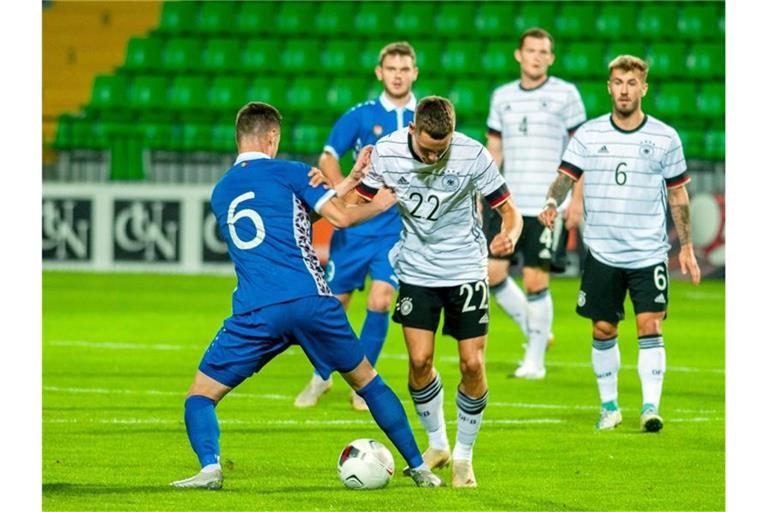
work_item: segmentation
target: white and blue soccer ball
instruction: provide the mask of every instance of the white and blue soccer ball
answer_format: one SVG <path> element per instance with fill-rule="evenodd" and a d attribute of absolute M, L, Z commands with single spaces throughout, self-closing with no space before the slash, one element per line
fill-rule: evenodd
<path fill-rule="evenodd" d="M 352 489 L 377 489 L 385 487 L 391 479 L 395 469 L 393 456 L 386 446 L 372 439 L 357 439 L 348 444 L 342 451 L 339 457 L 337 468 L 340 479 L 345 486 Z"/>

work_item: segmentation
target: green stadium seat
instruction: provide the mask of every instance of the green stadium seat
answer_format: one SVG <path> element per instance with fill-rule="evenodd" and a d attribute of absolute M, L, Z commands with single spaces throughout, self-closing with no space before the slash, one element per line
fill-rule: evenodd
<path fill-rule="evenodd" d="M 129 105 L 134 109 L 142 111 L 142 116 L 146 116 L 151 112 L 157 112 L 162 110 L 167 106 L 168 84 L 167 78 L 163 76 L 151 75 L 138 75 L 132 81 L 129 94 Z"/>
<path fill-rule="evenodd" d="M 75 115 L 66 113 L 59 116 L 53 143 L 53 148 L 58 151 L 67 151 L 73 148 L 73 129 L 75 121 Z"/>
<path fill-rule="evenodd" d="M 559 64 L 559 68 L 566 79 L 578 80 L 587 77 L 598 77 L 607 75 L 604 63 L 604 57 L 603 52 L 604 46 L 600 43 L 575 43 L 569 45 L 561 51 L 556 65 Z"/>
<path fill-rule="evenodd" d="M 207 34 L 220 34 L 229 33 L 232 29 L 232 23 L 237 18 L 238 2 L 228 1 L 205 1 L 200 7 L 197 23 L 197 28 L 199 32 Z"/>
<path fill-rule="evenodd" d="M 673 118 L 695 117 L 697 115 L 696 106 L 696 87 L 693 83 L 687 82 L 666 82 L 659 87 L 659 91 L 653 96 L 653 101 L 657 116 L 663 120 L 668 119 L 671 123 Z"/>
<path fill-rule="evenodd" d="M 305 74 L 315 70 L 320 60 L 319 41 L 315 40 L 291 40 L 286 43 L 280 55 L 280 62 L 283 70 L 288 73 Z"/>
<path fill-rule="evenodd" d="M 173 148 L 173 133 L 172 124 L 161 122 L 146 122 L 139 125 L 140 134 L 143 141 L 143 145 L 148 149 L 159 150 L 168 150 Z"/>
<path fill-rule="evenodd" d="M 518 64 L 515 59 L 514 54 L 517 47 L 517 42 L 511 40 L 507 41 L 490 41 L 482 54 L 481 61 L 481 69 L 483 73 L 499 80 L 511 79 L 518 69 Z"/>
<path fill-rule="evenodd" d="M 635 32 L 636 28 L 637 9 L 635 3 L 611 2 L 601 3 L 600 11 L 597 16 L 595 25 L 596 31 L 596 35 L 605 39 L 610 40 L 625 37 L 629 34 Z"/>
<path fill-rule="evenodd" d="M 253 35 L 270 33 L 275 23 L 274 16 L 277 4 L 276 2 L 241 2 L 240 12 L 235 19 L 235 24 L 234 28 L 242 34 Z"/>
<path fill-rule="evenodd" d="M 314 31 L 319 34 L 326 35 L 347 35 L 353 25 L 355 16 L 356 4 L 352 2 L 324 1 L 321 5 L 314 19 Z"/>
<path fill-rule="evenodd" d="M 721 83 L 704 83 L 697 97 L 697 103 L 698 111 L 703 117 L 712 118 L 724 118 L 725 114 L 725 85 Z"/>
<path fill-rule="evenodd" d="M 177 35 L 187 33 L 194 32 L 197 22 L 198 2 L 177 2 L 169 1 L 164 2 L 158 27 L 158 31 L 162 33 L 168 33 Z"/>
<path fill-rule="evenodd" d="M 224 153 L 237 153 L 237 146 L 235 136 L 235 127 L 233 121 L 230 119 L 222 119 L 212 125 L 211 130 L 211 141 L 210 148 L 212 151 Z"/>
<path fill-rule="evenodd" d="M 595 27 L 596 9 L 594 3 L 584 2 L 576 3 L 564 3 L 555 21 L 555 27 L 558 38 L 569 39 L 579 39 L 592 36 L 594 33 Z"/>
<path fill-rule="evenodd" d="M 292 36 L 311 33 L 315 30 L 313 21 L 315 17 L 317 2 L 307 2 L 303 1 L 295 2 L 290 2 L 283 2 L 280 6 L 274 18 L 274 25 L 273 30 L 280 34 Z"/>
<path fill-rule="evenodd" d="M 334 75 L 338 73 L 358 73 L 362 71 L 369 75 L 372 69 L 361 70 L 359 66 L 360 46 L 359 41 L 346 39 L 347 40 L 332 40 L 327 43 L 321 54 L 321 62 L 323 70 Z"/>
<path fill-rule="evenodd" d="M 211 149 L 212 129 L 210 123 L 188 122 L 181 125 L 178 135 L 171 140 L 173 144 L 171 149 L 186 151 L 207 151 Z"/>
<path fill-rule="evenodd" d="M 390 2 L 361 2 L 359 6 L 359 10 L 354 18 L 353 26 L 356 33 L 375 37 L 379 37 L 391 33 L 392 19 L 396 8 L 394 3 Z"/>
<path fill-rule="evenodd" d="M 104 150 L 109 147 L 109 140 L 108 131 L 109 123 L 98 119 L 87 117 L 76 117 L 72 126 L 72 145 L 74 149 Z"/>
<path fill-rule="evenodd" d="M 297 153 L 317 155 L 322 152 L 325 139 L 330 130 L 330 126 L 317 124 L 310 120 L 302 119 L 302 121 L 296 124 L 291 131 L 293 151 Z"/>
<path fill-rule="evenodd" d="M 461 118 L 468 122 L 472 121 L 475 124 L 482 123 L 487 116 L 489 107 L 490 97 L 493 89 L 486 79 L 466 79 L 464 80 L 457 80 L 448 90 L 446 97 L 453 102 L 456 110 L 457 119 Z"/>
<path fill-rule="evenodd" d="M 317 78 L 309 78 L 299 77 L 294 80 L 289 87 L 286 94 L 286 110 L 290 109 L 293 113 L 305 113 L 311 111 L 317 112 L 325 110 L 327 108 L 326 104 L 327 84 L 326 80 Z"/>
<path fill-rule="evenodd" d="M 382 48 L 393 41 L 382 39 L 377 40 L 369 40 L 363 45 L 358 62 L 362 73 L 372 73 L 375 67 L 379 65 L 379 54 Z M 417 55 L 417 65 L 421 65 L 419 52 L 418 48 L 414 48 Z"/>
<path fill-rule="evenodd" d="M 275 56 L 279 54 L 282 43 L 280 41 L 272 39 L 260 39 L 248 39 L 244 50 L 241 54 L 240 66 L 243 72 L 275 71 L 280 66 Z"/>
<path fill-rule="evenodd" d="M 534 3 L 523 3 L 516 17 L 514 17 L 514 27 L 515 31 L 511 36 L 516 39 L 526 30 L 533 27 L 539 27 L 551 33 L 554 29 L 555 23 L 555 14 L 556 2 L 544 2 L 538 1 Z M 507 27 L 509 27 L 509 20 L 507 20 Z M 509 28 L 506 33 L 509 35 Z"/>
<path fill-rule="evenodd" d="M 241 47 L 239 39 L 225 38 L 213 38 L 208 40 L 208 43 L 202 55 L 201 69 L 211 73 L 230 73 L 239 67 L 241 60 Z"/>
<path fill-rule="evenodd" d="M 447 38 L 454 38 L 458 36 L 469 34 L 474 35 L 474 27 L 472 22 L 475 20 L 475 4 L 471 2 L 445 2 L 440 4 L 440 7 L 434 19 L 436 33 L 441 36 Z"/>
<path fill-rule="evenodd" d="M 447 44 L 441 56 L 441 61 L 442 69 L 446 74 L 453 75 L 462 75 L 473 74 L 478 71 L 478 64 L 482 59 L 482 51 L 480 42 L 469 40 L 467 41 L 454 41 Z"/>
<path fill-rule="evenodd" d="M 688 73 L 693 77 L 697 78 L 712 79 L 717 79 L 725 76 L 725 48 L 723 44 L 702 43 L 692 45 L 686 60 Z"/>
<path fill-rule="evenodd" d="M 686 73 L 686 52 L 685 45 L 681 43 L 655 43 L 650 45 L 648 54 L 649 72 L 651 79 L 658 78 L 663 79 L 683 77 Z"/>
<path fill-rule="evenodd" d="M 368 81 L 363 78 L 336 78 L 331 84 L 328 89 L 326 97 L 327 106 L 334 115 L 338 115 L 345 112 L 353 106 L 365 100 L 366 98 Z"/>
<path fill-rule="evenodd" d="M 505 39 L 510 37 L 509 30 L 510 20 L 513 20 L 515 15 L 515 5 L 510 2 L 482 2 L 477 10 L 474 21 L 475 25 L 476 34 L 481 37 L 494 39 L 502 35 Z M 516 47 L 516 37 L 515 42 Z"/>
<path fill-rule="evenodd" d="M 400 5 L 399 12 L 395 15 L 394 22 L 394 26 L 398 32 L 406 34 L 430 34 L 434 33 L 435 6 L 430 2 L 405 2 Z"/>
<path fill-rule="evenodd" d="M 421 72 L 430 73 L 442 73 L 441 63 L 444 44 L 438 41 L 428 41 L 422 40 L 420 41 L 415 41 L 411 43 L 417 55 L 417 64 Z"/>
<path fill-rule="evenodd" d="M 679 14 L 677 27 L 679 36 L 685 39 L 696 41 L 715 37 L 719 37 L 718 18 L 718 4 L 713 2 L 708 3 L 698 2 L 684 3 Z"/>
<path fill-rule="evenodd" d="M 178 75 L 172 80 L 168 94 L 168 108 L 181 117 L 188 120 L 199 120 L 206 119 L 207 115 L 204 108 L 200 107 L 208 104 L 208 80 L 202 76 L 198 75 Z"/>
<path fill-rule="evenodd" d="M 422 78 L 427 76 L 425 73 L 423 76 L 413 83 L 413 92 L 417 100 L 419 100 L 430 95 L 436 95 L 446 97 L 449 91 L 449 84 L 447 80 L 438 78 L 439 79 L 432 79 Z"/>
<path fill-rule="evenodd" d="M 126 78 L 121 75 L 97 75 L 94 80 L 91 98 L 89 106 L 92 108 L 104 113 L 110 110 L 125 108 L 128 95 L 128 83 Z"/>
<path fill-rule="evenodd" d="M 172 38 L 166 42 L 163 55 L 163 64 L 166 71 L 173 72 L 180 72 L 197 70 L 202 52 L 201 44 L 200 40 L 192 38 Z"/>
<path fill-rule="evenodd" d="M 641 37 L 650 41 L 657 41 L 667 39 L 671 37 L 677 32 L 678 4 L 669 2 L 671 3 L 643 3 L 638 14 L 637 21 L 637 29 L 638 33 Z"/>
<path fill-rule="evenodd" d="M 457 131 L 466 135 L 482 144 L 486 144 L 486 139 L 487 127 L 483 124 L 464 124 L 457 127 Z"/>
<path fill-rule="evenodd" d="M 247 90 L 247 100 L 267 103 L 274 106 L 280 111 L 289 110 L 286 102 L 287 80 L 283 78 L 273 78 L 268 76 L 259 78 L 252 82 Z"/>
<path fill-rule="evenodd" d="M 724 2 L 719 6 L 718 13 L 718 17 L 717 24 L 719 36 L 720 40 L 724 41 L 726 29 L 725 8 L 725 4 Z"/>
<path fill-rule="evenodd" d="M 607 81 L 596 81 L 592 82 L 580 82 L 577 87 L 582 98 L 588 118 L 592 118 L 603 114 L 610 111 L 611 107 L 611 100 L 607 88 Z"/>
<path fill-rule="evenodd" d="M 705 132 L 704 137 L 704 157 L 708 159 L 717 160 L 725 160 L 726 144 L 725 131 L 721 129 L 716 129 Z"/>
<path fill-rule="evenodd" d="M 683 148 L 684 155 L 686 160 L 697 159 L 701 159 L 705 158 L 704 151 L 704 134 L 700 129 L 692 128 L 690 129 L 683 127 L 677 130 L 678 134 L 680 137 Z"/>
<path fill-rule="evenodd" d="M 248 101 L 248 83 L 246 78 L 226 76 L 218 76 L 213 79 L 209 89 L 209 99 L 207 107 L 211 110 L 220 112 L 224 115 L 230 115 L 234 118 L 236 112 Z"/>
<path fill-rule="evenodd" d="M 157 38 L 146 38 L 132 37 L 129 41 L 127 47 L 124 68 L 131 71 L 140 73 L 162 69 L 162 42 Z"/>

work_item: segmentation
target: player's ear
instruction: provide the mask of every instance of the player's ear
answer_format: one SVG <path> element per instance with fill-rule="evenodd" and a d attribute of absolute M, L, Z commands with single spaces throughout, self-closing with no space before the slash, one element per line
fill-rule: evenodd
<path fill-rule="evenodd" d="M 553 53 L 550 53 L 549 66 L 550 64 L 550 66 L 554 64 L 556 57 L 557 56 Z"/>
<path fill-rule="evenodd" d="M 409 133 L 413 135 L 416 131 L 415 125 L 411 120 L 408 124 Z"/>
<path fill-rule="evenodd" d="M 645 97 L 647 93 L 648 89 L 648 85 L 647 82 L 642 82 L 642 97 Z"/>
<path fill-rule="evenodd" d="M 413 81 L 416 81 L 418 77 L 419 72 L 419 68 L 416 66 L 414 66 L 413 73 Z"/>
<path fill-rule="evenodd" d="M 379 81 L 382 81 L 383 79 L 382 67 L 379 65 L 377 65 L 375 69 L 375 73 Z"/>
<path fill-rule="evenodd" d="M 516 49 L 514 53 L 514 56 L 517 62 L 520 63 L 522 59 L 522 55 L 520 51 L 520 49 Z"/>

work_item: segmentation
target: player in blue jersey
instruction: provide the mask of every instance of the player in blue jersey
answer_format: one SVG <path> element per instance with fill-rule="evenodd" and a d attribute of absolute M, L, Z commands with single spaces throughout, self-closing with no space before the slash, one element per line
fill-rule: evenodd
<path fill-rule="evenodd" d="M 354 290 L 364 288 L 366 276 L 371 275 L 371 288 L 368 295 L 366 316 L 359 336 L 370 364 L 375 365 L 385 340 L 389 324 L 389 311 L 398 283 L 388 257 L 389 251 L 398 241 L 402 225 L 397 210 L 393 208 L 371 220 L 354 227 L 335 230 L 331 238 L 330 255 L 326 271 L 326 278 L 333 292 L 347 309 Z M 343 180 L 339 161 L 350 149 L 356 154 L 365 146 L 375 144 L 378 139 L 408 125 L 413 119 L 416 101 L 411 88 L 418 75 L 415 50 L 406 42 L 395 42 L 384 47 L 379 53 L 379 64 L 374 70 L 384 89 L 377 99 L 356 105 L 338 119 L 329 136 L 318 165 L 332 185 Z M 311 380 L 294 401 L 295 407 L 310 407 L 316 405 L 321 395 L 332 387 L 332 378 L 324 379 L 316 369 Z M 366 402 L 353 391 L 351 397 L 354 410 L 367 410 Z"/>
<path fill-rule="evenodd" d="M 205 352 L 185 402 L 185 423 L 190 443 L 201 464 L 201 471 L 193 477 L 171 483 L 174 487 L 220 489 L 223 479 L 220 463 L 219 430 L 215 407 L 226 394 L 292 344 L 298 344 L 321 375 L 326 378 L 334 371 L 339 371 L 352 388 L 366 401 L 373 417 L 411 467 L 416 468 L 414 480 L 419 487 L 435 487 L 443 484 L 424 463 L 400 401 L 371 366 L 347 319 L 340 301 L 332 295 L 311 242 L 311 214 L 319 214 L 338 227 L 347 227 L 371 218 L 394 204 L 392 193 L 386 190 L 370 204 L 348 209 L 340 198 L 360 182 L 362 170 L 369 164 L 370 148 L 361 153 L 350 176 L 332 189 L 311 186 L 309 176 L 321 172 L 303 163 L 275 159 L 280 139 L 280 113 L 273 107 L 263 103 L 249 103 L 239 111 L 236 123 L 238 157 L 234 165 L 219 181 L 212 192 L 211 206 L 235 267 L 238 282 L 233 294 L 233 310 Z"/>

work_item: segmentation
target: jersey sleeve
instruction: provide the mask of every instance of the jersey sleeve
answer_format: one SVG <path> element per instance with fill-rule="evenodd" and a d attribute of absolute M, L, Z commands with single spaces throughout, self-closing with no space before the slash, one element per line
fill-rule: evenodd
<path fill-rule="evenodd" d="M 497 134 L 502 134 L 502 120 L 497 103 L 497 94 L 498 93 L 494 92 L 491 98 L 489 113 L 487 121 L 487 128 L 489 132 Z"/>
<path fill-rule="evenodd" d="M 305 163 L 299 162 L 293 162 L 290 174 L 293 188 L 295 194 L 315 211 L 319 214 L 322 207 L 326 202 L 336 195 L 335 190 L 330 189 L 323 185 L 313 187 L 309 184 L 310 179 L 308 175 L 310 171 L 311 167 Z"/>
<path fill-rule="evenodd" d="M 582 130 L 577 130 L 569 142 L 563 155 L 561 163 L 558 170 L 575 180 L 578 180 L 586 167 L 587 163 L 587 148 L 582 139 L 583 135 Z"/>
<path fill-rule="evenodd" d="M 360 112 L 357 108 L 353 108 L 340 117 L 334 125 L 325 143 L 324 150 L 330 152 L 338 161 L 348 151 L 353 148 L 358 133 Z"/>
<path fill-rule="evenodd" d="M 357 193 L 366 199 L 371 200 L 376 194 L 380 188 L 384 185 L 383 176 L 382 159 L 378 149 L 378 145 L 375 145 L 371 155 L 371 159 L 370 168 L 368 173 L 360 184 L 356 188 Z"/>
<path fill-rule="evenodd" d="M 668 149 L 665 153 L 662 159 L 662 171 L 668 188 L 674 188 L 688 183 L 691 179 L 687 173 L 687 169 L 681 141 L 676 131 L 672 131 L 672 138 Z"/>
<path fill-rule="evenodd" d="M 475 162 L 475 168 L 472 177 L 476 190 L 484 196 L 491 208 L 496 208 L 510 197 L 510 193 L 507 187 L 504 179 L 501 175 L 495 162 L 486 147 L 482 147 Z"/>
<path fill-rule="evenodd" d="M 580 125 L 586 121 L 586 114 L 585 107 L 578 89 L 575 86 L 571 88 L 563 114 L 565 125 L 569 134 L 573 134 Z"/>

